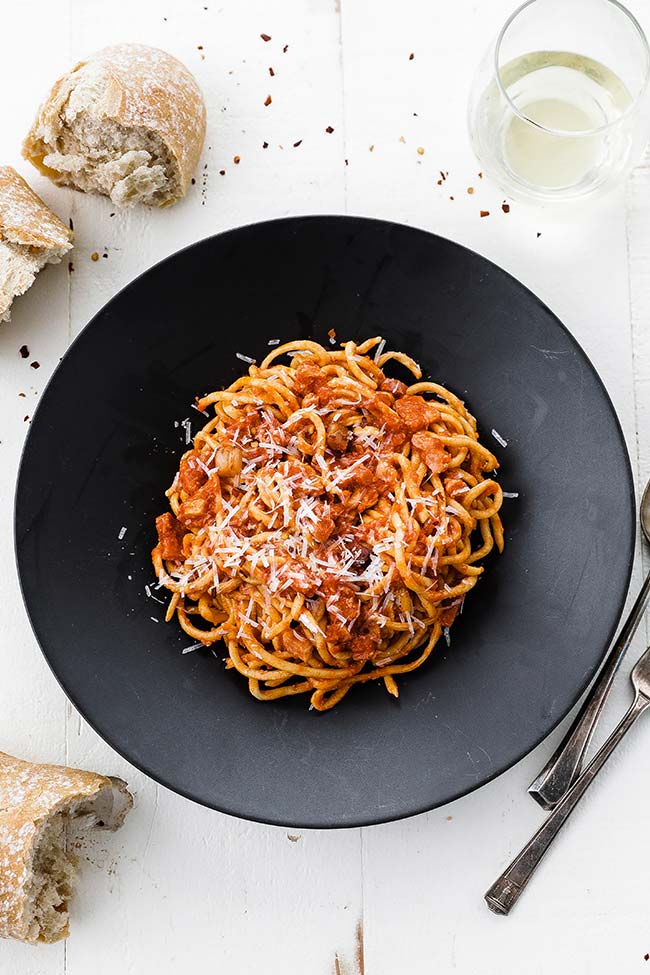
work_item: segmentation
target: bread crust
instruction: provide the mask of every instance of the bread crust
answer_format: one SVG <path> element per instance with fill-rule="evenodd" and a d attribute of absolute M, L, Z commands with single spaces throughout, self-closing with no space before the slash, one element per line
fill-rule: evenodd
<path fill-rule="evenodd" d="M 167 52 L 139 44 L 122 44 L 105 48 L 78 64 L 67 74 L 55 82 L 23 143 L 23 156 L 56 183 L 66 183 L 66 175 L 50 168 L 44 162 L 44 158 L 55 150 L 57 138 L 61 128 L 61 113 L 74 89 L 92 80 L 98 98 L 85 110 L 99 121 L 109 120 L 126 127 L 140 129 L 161 138 L 177 167 L 179 186 L 177 195 L 162 205 L 169 205 L 185 195 L 199 160 L 205 136 L 206 112 L 202 93 L 193 76 L 183 64 Z"/>
<path fill-rule="evenodd" d="M 61 252 L 60 256 L 72 247 L 73 234 L 39 197 L 16 170 L 9 166 L 0 167 L 0 237 L 14 244 L 41 250 L 57 250 Z"/>
<path fill-rule="evenodd" d="M 28 905 L 26 889 L 29 879 L 35 851 L 45 826 L 57 813 L 68 811 L 71 804 L 81 800 L 92 801 L 108 789 L 113 800 L 102 826 L 114 830 L 120 826 L 133 803 L 132 797 L 121 779 L 57 765 L 33 764 L 0 752 L 0 937 L 34 941 L 28 935 Z M 58 937 L 65 937 L 68 933 L 66 927 Z"/>

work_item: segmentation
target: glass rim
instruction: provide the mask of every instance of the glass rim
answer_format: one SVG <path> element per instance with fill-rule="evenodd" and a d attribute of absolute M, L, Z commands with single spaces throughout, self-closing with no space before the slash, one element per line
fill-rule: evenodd
<path fill-rule="evenodd" d="M 502 82 L 499 60 L 499 55 L 506 32 L 515 20 L 524 10 L 539 0 L 526 0 L 512 12 L 503 25 L 496 39 L 494 54 L 494 67 L 497 86 L 514 114 L 523 122 L 551 135 L 571 137 L 590 137 L 607 131 L 619 125 L 634 111 L 645 94 L 650 81 L 650 48 L 647 37 L 636 17 L 618 0 L 604 0 L 617 9 L 626 17 L 640 39 L 645 58 L 644 75 L 642 85 L 625 110 L 618 118 L 592 129 L 583 130 L 555 129 L 534 121 L 518 108 L 508 94 Z"/>

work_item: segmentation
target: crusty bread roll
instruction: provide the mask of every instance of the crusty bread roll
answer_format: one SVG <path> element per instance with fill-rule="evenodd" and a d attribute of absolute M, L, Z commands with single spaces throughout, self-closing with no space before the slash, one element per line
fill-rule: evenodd
<path fill-rule="evenodd" d="M 23 155 L 56 183 L 109 196 L 116 206 L 130 206 L 137 202 L 158 206 L 167 206 L 184 197 L 199 159 L 205 135 L 205 106 L 201 92 L 193 76 L 179 61 L 164 51 L 137 44 L 123 44 L 104 49 L 82 62 L 55 83 L 24 142 Z"/>
<path fill-rule="evenodd" d="M 31 943 L 56 941 L 67 936 L 69 923 L 68 902 L 72 895 L 75 876 L 75 858 L 66 845 L 69 824 L 81 828 L 95 826 L 115 830 L 121 825 L 133 802 L 124 782 L 119 779 L 59 766 L 31 764 L 0 752 L 0 937 L 14 938 Z"/>
<path fill-rule="evenodd" d="M 16 171 L 10 167 L 0 167 L 0 322 L 7 321 L 10 316 L 9 310 L 14 298 L 24 293 L 32 284 L 38 271 L 47 263 L 58 263 L 62 257 L 72 246 L 73 233 L 56 217 Z"/>

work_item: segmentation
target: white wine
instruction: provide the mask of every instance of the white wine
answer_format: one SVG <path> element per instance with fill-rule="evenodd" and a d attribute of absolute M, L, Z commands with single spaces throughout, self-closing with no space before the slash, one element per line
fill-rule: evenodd
<path fill-rule="evenodd" d="M 604 139 L 597 131 L 620 117 L 633 100 L 625 85 L 615 73 L 599 62 L 578 54 L 560 51 L 539 51 L 518 57 L 501 68 L 501 80 L 509 98 L 523 118 L 511 113 L 503 117 L 499 136 L 504 161 L 515 177 L 533 186 L 557 189 L 575 186 L 593 170 L 608 165 L 607 156 L 619 155 L 623 147 L 612 144 L 612 139 Z"/>

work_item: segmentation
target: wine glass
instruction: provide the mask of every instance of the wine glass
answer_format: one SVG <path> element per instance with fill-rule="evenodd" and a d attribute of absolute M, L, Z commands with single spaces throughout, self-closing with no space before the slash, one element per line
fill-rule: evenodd
<path fill-rule="evenodd" d="M 468 120 L 473 147 L 484 169 L 512 196 L 544 203 L 578 199 L 604 192 L 626 175 L 641 155 L 650 133 L 650 52 L 644 32 L 632 14 L 616 0 L 528 0 L 511 15 L 484 56 L 471 91 Z"/>

